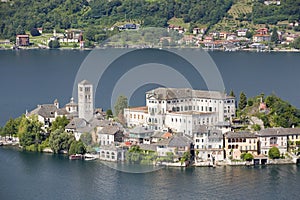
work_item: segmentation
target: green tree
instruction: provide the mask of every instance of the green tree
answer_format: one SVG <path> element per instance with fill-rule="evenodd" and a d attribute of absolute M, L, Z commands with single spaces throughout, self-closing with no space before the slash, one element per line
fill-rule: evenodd
<path fill-rule="evenodd" d="M 277 31 L 277 29 L 275 26 L 272 32 L 271 39 L 272 43 L 273 41 L 276 45 L 278 43 L 279 39 Z"/>
<path fill-rule="evenodd" d="M 115 116 L 118 116 L 121 111 L 123 114 L 124 108 L 127 108 L 128 106 L 128 101 L 127 97 L 126 97 L 122 95 L 120 96 L 119 96 L 116 102 L 114 107 L 115 111 Z"/>
<path fill-rule="evenodd" d="M 76 154 L 84 154 L 86 153 L 86 149 L 84 144 L 81 140 L 77 141 L 75 140 L 71 142 L 70 148 L 68 153 L 69 155 Z"/>
<path fill-rule="evenodd" d="M 20 122 L 18 129 L 18 135 L 20 143 L 20 144 L 25 150 L 36 151 L 38 150 L 38 146 L 42 141 L 42 137 L 41 132 L 42 123 L 39 122 L 37 118 L 37 116 L 33 115 L 35 116 L 30 116 L 30 118 L 26 118 L 24 115 L 21 119 Z"/>
<path fill-rule="evenodd" d="M 189 151 L 185 152 L 184 153 L 180 160 L 181 164 L 182 164 L 187 161 L 190 161 L 191 157 L 191 155 Z"/>
<path fill-rule="evenodd" d="M 253 33 L 251 31 L 247 31 L 246 34 L 246 38 L 251 39 L 253 37 Z"/>
<path fill-rule="evenodd" d="M 51 149 L 52 149 L 54 153 L 60 153 L 58 152 L 65 150 L 63 151 L 68 151 L 70 147 L 71 144 L 75 139 L 74 135 L 71 133 L 67 133 L 62 129 L 56 129 L 55 131 L 51 132 L 49 139 L 49 145 Z"/>
<path fill-rule="evenodd" d="M 236 97 L 234 91 L 232 89 L 229 94 L 229 96 Z"/>
<path fill-rule="evenodd" d="M 131 163 L 139 164 L 141 162 L 142 158 L 143 154 L 142 156 L 142 151 L 139 146 L 135 145 L 133 146 L 131 146 L 129 150 L 126 153 L 126 160 Z"/>
<path fill-rule="evenodd" d="M 64 129 L 65 127 L 69 122 L 69 120 L 65 117 L 67 116 L 58 116 L 52 123 L 51 127 L 51 131 L 54 131 L 58 129 Z"/>
<path fill-rule="evenodd" d="M 30 34 L 33 36 L 39 36 L 40 34 L 40 32 L 36 29 L 38 28 L 33 28 L 30 30 Z"/>
<path fill-rule="evenodd" d="M 300 37 L 297 37 L 292 44 L 292 47 L 296 49 L 300 49 Z"/>
<path fill-rule="evenodd" d="M 49 48 L 54 48 L 52 49 L 59 48 L 60 48 L 60 44 L 58 40 L 56 39 L 54 40 L 50 40 L 48 44 Z"/>
<path fill-rule="evenodd" d="M 4 134 L 3 127 L 0 127 L 0 136 L 6 136 Z"/>
<path fill-rule="evenodd" d="M 269 150 L 268 154 L 269 158 L 273 159 L 277 159 L 280 158 L 280 152 L 278 148 L 277 147 L 273 147 Z"/>
<path fill-rule="evenodd" d="M 106 117 L 107 119 L 112 118 L 113 118 L 113 113 L 111 109 L 108 109 L 106 112 Z"/>
<path fill-rule="evenodd" d="M 260 125 L 256 124 L 254 124 L 250 127 L 255 131 L 260 131 L 261 129 Z"/>
<path fill-rule="evenodd" d="M 14 119 L 12 118 L 10 118 L 5 125 L 3 129 L 3 133 L 4 137 L 6 135 L 11 135 L 13 136 L 17 134 L 18 132 L 18 125 Z"/>
<path fill-rule="evenodd" d="M 240 95 L 240 97 L 238 105 L 239 110 L 242 110 L 246 107 L 247 103 L 247 98 L 244 92 L 241 92 Z"/>
<path fill-rule="evenodd" d="M 250 153 L 244 153 L 242 154 L 241 155 L 241 159 L 245 160 L 246 161 L 250 161 L 254 159 L 254 156 Z"/>
<path fill-rule="evenodd" d="M 80 139 L 86 146 L 88 146 L 92 144 L 92 134 L 87 132 L 88 133 L 85 133 L 81 134 Z"/>

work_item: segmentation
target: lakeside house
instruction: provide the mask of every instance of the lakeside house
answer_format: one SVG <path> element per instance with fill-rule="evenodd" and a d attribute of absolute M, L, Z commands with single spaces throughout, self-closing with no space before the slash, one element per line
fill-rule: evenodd
<path fill-rule="evenodd" d="M 253 133 L 249 132 L 227 132 L 224 136 L 224 143 L 225 157 L 231 159 L 240 159 L 242 153 L 250 153 L 255 156 L 259 154 L 258 152 L 259 146 L 258 140 L 257 136 Z"/>
<path fill-rule="evenodd" d="M 295 150 L 297 141 L 300 141 L 300 128 L 268 128 L 257 132 L 257 137 L 260 143 L 260 153 L 265 155 L 269 155 L 268 154 L 269 149 L 273 147 L 277 147 L 282 155 L 285 155 L 288 151 Z"/>
<path fill-rule="evenodd" d="M 112 144 L 110 145 L 103 145 L 99 148 L 98 152 L 100 161 L 101 160 L 115 162 L 120 162 L 125 161 L 125 154 L 127 149 L 119 146 L 116 146 Z"/>
<path fill-rule="evenodd" d="M 185 152 L 190 151 L 193 146 L 192 141 L 193 143 L 192 139 L 187 136 L 180 133 L 178 133 L 169 138 L 162 140 L 155 144 L 156 148 L 157 155 L 160 156 L 166 156 L 169 154 L 167 153 L 171 153 L 176 157 L 182 157 Z"/>
<path fill-rule="evenodd" d="M 129 135 L 127 141 L 128 141 L 132 144 L 150 144 L 151 142 L 151 138 L 154 133 L 154 130 L 149 129 L 146 127 L 141 126 L 137 126 L 129 130 Z"/>
<path fill-rule="evenodd" d="M 221 130 L 217 130 L 212 127 L 208 127 L 201 125 L 203 126 L 199 126 L 194 130 L 193 135 L 193 142 L 196 154 L 196 161 L 214 161 L 212 160 L 218 161 L 222 161 L 224 160 L 223 141 L 223 135 Z"/>
<path fill-rule="evenodd" d="M 25 35 L 17 35 L 16 38 L 16 45 L 19 46 L 29 46 L 30 42 L 29 39 L 29 35 L 27 34 L 23 34 Z"/>
<path fill-rule="evenodd" d="M 114 144 L 120 143 L 124 141 L 124 137 L 123 130 L 119 129 L 121 128 L 115 124 L 111 124 L 106 126 L 105 126 L 102 128 L 97 132 L 98 138 L 98 140 L 97 141 L 100 146 L 102 146 Z"/>

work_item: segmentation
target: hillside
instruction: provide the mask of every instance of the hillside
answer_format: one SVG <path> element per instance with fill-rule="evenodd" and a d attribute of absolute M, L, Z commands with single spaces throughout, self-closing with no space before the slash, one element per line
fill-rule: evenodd
<path fill-rule="evenodd" d="M 279 5 L 270 3 L 268 6 L 261 0 L 155 0 L 51 0 L 7 0 L 0 3 L 0 39 L 9 39 L 14 40 L 16 34 L 23 34 L 35 27 L 42 27 L 44 32 L 52 33 L 54 28 L 58 31 L 72 28 L 86 30 L 92 30 L 92 35 L 89 39 L 93 41 L 101 40 L 109 35 L 106 30 L 117 24 L 121 24 L 127 22 L 137 23 L 144 27 L 166 27 L 172 23 L 176 23 L 183 24 L 184 28 L 191 30 L 191 27 L 204 26 L 215 29 L 230 30 L 240 27 L 255 27 L 261 24 L 271 24 L 275 25 L 286 26 L 288 22 L 300 21 L 300 0 L 281 0 Z"/>
<path fill-rule="evenodd" d="M 239 103 L 238 108 L 239 106 L 238 112 L 237 110 L 238 119 L 245 122 L 250 120 L 251 118 L 255 117 L 262 120 L 264 127 L 280 127 L 289 128 L 295 126 L 300 126 L 300 110 L 290 104 L 290 103 L 283 100 L 279 97 L 274 94 L 265 97 L 263 94 L 257 96 L 246 99 L 246 103 Z M 241 104 L 245 105 L 241 107 Z"/>

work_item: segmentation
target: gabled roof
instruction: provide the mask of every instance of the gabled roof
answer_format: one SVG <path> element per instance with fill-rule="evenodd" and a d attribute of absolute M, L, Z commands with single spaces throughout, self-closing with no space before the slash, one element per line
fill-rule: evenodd
<path fill-rule="evenodd" d="M 31 115 L 39 115 L 45 118 L 54 118 L 55 116 L 55 112 L 58 111 L 57 107 L 53 104 L 44 104 L 42 105 L 37 105 L 39 106 L 28 114 Z"/>
<path fill-rule="evenodd" d="M 154 133 L 154 130 L 152 130 L 142 126 L 138 126 L 134 127 L 134 128 L 129 130 L 129 132 L 134 134 L 149 133 Z"/>
<path fill-rule="evenodd" d="M 283 128 L 279 127 L 281 128 L 269 128 L 258 131 L 257 134 L 259 136 L 281 136 L 296 135 L 300 135 L 300 128 Z"/>
<path fill-rule="evenodd" d="M 85 80 L 82 81 L 78 84 L 83 85 L 91 85 L 91 83 L 89 81 Z"/>
<path fill-rule="evenodd" d="M 221 92 L 217 91 L 195 90 L 188 88 L 164 88 L 160 87 L 150 91 L 146 92 L 146 94 L 149 94 L 151 98 L 152 97 L 163 100 L 168 100 L 180 98 L 203 98 L 220 99 L 233 98 L 235 97 L 228 96 L 225 94 Z"/>
<path fill-rule="evenodd" d="M 67 110 L 65 109 L 67 108 L 59 108 L 61 109 L 57 109 L 57 115 L 68 115 L 69 114 Z"/>
<path fill-rule="evenodd" d="M 193 141 L 189 138 L 188 137 L 177 134 L 172 137 L 167 139 L 165 139 L 155 144 L 158 145 L 164 145 L 170 147 L 183 147 L 190 146 L 190 145 L 192 142 Z"/>
<path fill-rule="evenodd" d="M 140 148 L 141 149 L 151 151 L 156 151 L 157 144 L 156 146 L 156 144 L 139 144 Z"/>
<path fill-rule="evenodd" d="M 65 128 L 66 129 L 77 129 L 86 127 L 88 123 L 87 122 L 87 121 L 81 118 L 74 118 L 74 120 L 73 118 Z"/>
<path fill-rule="evenodd" d="M 113 135 L 117 133 L 119 131 L 120 131 L 119 127 L 114 125 L 109 125 L 104 127 L 97 133 L 100 134 L 104 134 Z"/>
<path fill-rule="evenodd" d="M 257 137 L 254 133 L 248 132 L 227 132 L 225 135 L 226 138 L 255 138 Z"/>

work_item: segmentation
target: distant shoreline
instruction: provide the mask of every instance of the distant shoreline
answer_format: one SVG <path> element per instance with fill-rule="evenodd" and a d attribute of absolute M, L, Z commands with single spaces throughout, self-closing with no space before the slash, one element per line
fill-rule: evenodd
<path fill-rule="evenodd" d="M 270 52 L 289 53 L 299 53 L 300 51 L 300 49 L 286 49 L 266 50 L 248 49 L 250 48 L 244 49 L 240 49 L 233 51 L 226 51 L 222 49 L 218 48 L 214 49 L 200 48 L 203 50 L 210 52 L 216 51 L 227 52 L 231 53 L 232 52 L 249 52 L 266 53 Z M 85 48 L 81 49 L 77 48 L 61 48 L 53 49 L 47 48 L 29 47 L 22 47 L 17 49 L 7 48 L 1 48 L 0 46 L 0 51 L 3 50 L 11 50 L 15 51 L 22 50 L 68 50 L 87 51 L 91 51 L 95 49 L 100 49 L 99 47 L 93 48 Z M 180 47 L 180 49 L 201 49 L 198 47 L 190 47 L 184 48 L 186 47 Z M 161 47 L 151 47 L 154 49 L 158 49 Z M 171 48 L 162 48 L 166 50 L 169 49 L 173 49 Z M 142 48 L 131 48 L 134 49 L 144 49 Z M 117 49 L 123 49 L 121 48 L 114 48 Z M 127 49 L 131 49 L 130 47 Z M 177 48 L 175 47 L 174 47 L 175 49 Z"/>

